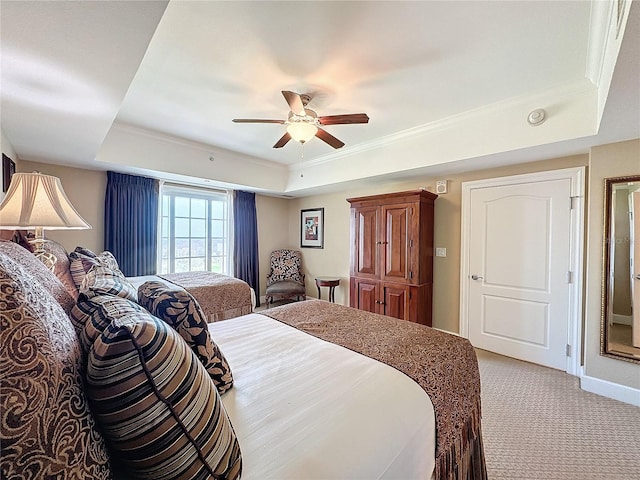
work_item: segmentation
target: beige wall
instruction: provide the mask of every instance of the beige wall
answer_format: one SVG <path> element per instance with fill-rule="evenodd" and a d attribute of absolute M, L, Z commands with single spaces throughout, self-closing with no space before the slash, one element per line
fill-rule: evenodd
<path fill-rule="evenodd" d="M 604 178 L 640 174 L 640 140 L 632 140 L 593 148 L 590 155 L 589 170 L 589 193 L 587 219 L 587 237 L 585 295 L 585 375 L 638 389 L 640 388 L 640 365 L 605 357 L 600 355 L 601 295 L 603 276 L 602 266 L 604 211 Z"/>
<path fill-rule="evenodd" d="M 433 327 L 459 333 L 460 258 L 462 182 L 587 165 L 588 155 L 575 156 L 498 168 L 482 170 L 447 176 L 449 192 L 439 196 L 435 203 L 435 246 L 447 248 L 447 256 L 434 258 L 434 282 Z M 292 200 L 290 212 L 290 244 L 299 246 L 300 209 L 320 207 L 325 208 L 325 249 L 302 249 L 307 279 L 307 294 L 316 297 L 317 293 L 313 278 L 322 275 L 337 275 L 343 280 L 336 292 L 336 302 L 348 305 L 349 301 L 348 286 L 350 254 L 349 249 L 349 205 L 345 198 L 357 196 L 416 189 L 424 187 L 433 192 L 436 178 L 426 177 L 417 177 L 410 182 L 398 183 L 388 182 L 364 189 L 353 190 Z M 326 300 L 326 288 L 322 295 Z"/>
<path fill-rule="evenodd" d="M 599 356 L 600 320 L 600 300 L 602 273 L 603 178 L 640 173 L 640 140 L 626 142 L 594 148 L 590 156 L 582 155 L 448 176 L 450 193 L 440 196 L 435 204 L 435 246 L 447 248 L 447 258 L 435 258 L 434 271 L 434 327 L 458 333 L 459 325 L 461 188 L 462 182 L 504 176 L 589 165 L 589 191 L 585 294 L 585 358 L 587 375 L 640 389 L 640 366 Z M 317 293 L 313 278 L 323 275 L 336 275 L 342 278 L 341 286 L 336 290 L 336 302 L 348 305 L 349 249 L 349 210 L 348 197 L 414 189 L 425 186 L 432 191 L 436 178 L 418 176 L 410 182 L 380 182 L 376 186 L 291 200 L 261 195 L 256 196 L 259 238 L 260 295 L 264 293 L 270 251 L 280 248 L 299 248 L 300 209 L 321 207 L 325 209 L 325 249 L 302 249 L 307 280 L 307 293 L 314 297 Z M 94 228 L 88 231 L 62 232 L 49 232 L 47 236 L 61 242 L 68 250 L 80 244 L 99 251 L 103 248 L 103 207 L 107 173 L 19 160 L 17 164 L 18 171 L 39 171 L 60 177 L 65 191 L 78 211 Z M 323 289 L 323 299 L 328 292 Z"/>
<path fill-rule="evenodd" d="M 93 227 L 89 230 L 53 231 L 45 231 L 45 237 L 56 241 L 63 245 L 68 251 L 72 251 L 76 246 L 81 245 L 95 251 L 102 251 L 104 239 L 104 204 L 107 176 L 105 172 L 35 162 L 23 160 L 17 166 L 17 170 L 21 172 L 31 172 L 36 171 L 49 175 L 59 177 L 66 194 L 72 204 L 83 218 Z"/>
<path fill-rule="evenodd" d="M 81 215 L 93 228 L 89 230 L 73 231 L 51 231 L 45 233 L 45 237 L 60 242 L 69 252 L 79 244 L 95 251 L 102 251 L 104 247 L 104 202 L 107 178 L 106 172 L 25 161 L 18 163 L 18 171 L 25 172 L 37 171 L 59 177 L 65 191 L 71 202 Z M 288 243 L 289 213 L 289 200 L 285 199 L 261 195 L 256 195 L 256 204 L 259 238 L 259 255 L 260 293 L 263 297 L 269 263 L 269 255 L 272 250 L 294 246 Z"/>
<path fill-rule="evenodd" d="M 258 230 L 259 270 L 260 291 L 259 294 L 264 298 L 266 285 L 266 276 L 268 272 L 270 253 L 274 250 L 291 247 L 288 242 L 289 203 L 288 199 L 260 195 L 256 195 L 256 207 Z"/>

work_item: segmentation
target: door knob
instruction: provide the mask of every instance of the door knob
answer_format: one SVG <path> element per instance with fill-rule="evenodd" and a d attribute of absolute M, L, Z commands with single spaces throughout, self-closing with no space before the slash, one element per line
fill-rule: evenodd
<path fill-rule="evenodd" d="M 471 277 L 472 280 L 480 280 L 484 278 L 485 277 L 483 277 L 473 274 Z"/>

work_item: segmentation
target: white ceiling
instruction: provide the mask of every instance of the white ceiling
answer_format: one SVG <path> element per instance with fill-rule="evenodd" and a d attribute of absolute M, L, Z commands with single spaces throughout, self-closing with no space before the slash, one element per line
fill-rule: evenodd
<path fill-rule="evenodd" d="M 384 175 L 414 175 L 417 170 L 443 171 L 473 162 L 473 168 L 584 152 L 597 141 L 601 113 L 595 105 L 608 94 L 606 31 L 615 20 L 614 1 L 394 1 L 342 2 L 146 1 L 14 2 L 0 2 L 2 25 L 2 129 L 20 159 L 183 177 L 196 183 L 205 179 L 267 191 L 295 193 L 334 183 Z M 316 138 L 305 145 L 303 159 L 300 145 L 292 141 L 281 149 L 270 148 L 285 133 L 282 124 L 232 124 L 231 118 L 285 119 L 289 110 L 280 90 L 312 94 L 311 106 L 321 115 L 366 112 L 371 119 L 368 125 L 331 125 L 325 129 L 347 144 L 338 152 Z M 626 78 L 616 73 L 609 99 L 638 99 L 638 5 L 633 6 L 617 68 Z M 608 142 L 640 137 L 640 105 L 617 100 L 618 113 L 607 110 Z M 155 148 L 144 149 L 150 141 L 179 143 L 185 147 L 182 169 L 174 151 L 165 164 Z M 539 107 L 546 108 L 550 120 L 539 128 L 526 125 L 527 112 Z M 317 181 L 301 180 L 300 170 L 313 171 L 314 166 L 332 171 L 332 175 L 314 175 Z M 214 170 L 206 157 L 222 158 Z M 453 127 L 460 137 L 453 141 L 446 130 Z M 393 156 L 414 157 L 398 162 Z"/>

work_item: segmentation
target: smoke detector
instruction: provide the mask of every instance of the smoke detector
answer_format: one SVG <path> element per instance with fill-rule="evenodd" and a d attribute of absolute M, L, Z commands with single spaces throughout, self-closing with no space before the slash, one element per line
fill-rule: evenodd
<path fill-rule="evenodd" d="M 546 119 L 546 113 L 544 109 L 537 109 L 530 112 L 527 118 L 528 124 L 532 126 L 537 126 L 543 124 Z"/>

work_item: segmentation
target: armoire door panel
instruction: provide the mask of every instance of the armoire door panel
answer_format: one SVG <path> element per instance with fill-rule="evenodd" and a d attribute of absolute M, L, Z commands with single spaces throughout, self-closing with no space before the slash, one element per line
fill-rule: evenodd
<path fill-rule="evenodd" d="M 409 291 L 408 287 L 401 285 L 383 285 L 384 298 L 383 302 L 384 308 L 384 314 L 393 317 L 407 320 L 409 311 Z"/>
<path fill-rule="evenodd" d="M 408 243 L 410 206 L 406 204 L 398 204 L 400 205 L 384 206 L 382 217 L 384 221 L 383 233 L 384 269 L 382 279 L 392 281 L 404 281 L 409 279 L 408 266 Z"/>
<path fill-rule="evenodd" d="M 355 300 L 355 305 L 351 305 L 355 308 L 375 313 L 378 313 L 378 282 L 358 279 L 354 279 L 352 291 L 352 300 Z"/>
<path fill-rule="evenodd" d="M 374 277 L 378 275 L 378 271 L 377 267 L 378 261 L 378 236 L 377 232 L 378 224 L 378 209 L 374 207 L 355 209 L 355 230 L 354 234 L 355 246 L 353 273 L 360 276 L 367 276 Z"/>

